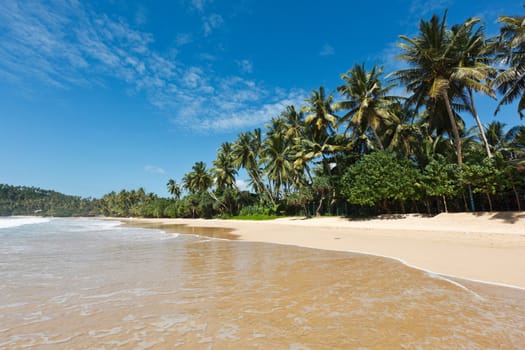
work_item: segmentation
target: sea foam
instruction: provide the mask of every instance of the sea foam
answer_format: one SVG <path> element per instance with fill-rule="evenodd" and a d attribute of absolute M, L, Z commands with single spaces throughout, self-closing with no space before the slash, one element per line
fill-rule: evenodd
<path fill-rule="evenodd" d="M 44 223 L 48 222 L 52 219 L 48 218 L 36 217 L 17 216 L 14 216 L 10 217 L 0 217 L 0 229 L 4 228 L 8 228 L 17 227 L 24 225 L 30 225 Z"/>

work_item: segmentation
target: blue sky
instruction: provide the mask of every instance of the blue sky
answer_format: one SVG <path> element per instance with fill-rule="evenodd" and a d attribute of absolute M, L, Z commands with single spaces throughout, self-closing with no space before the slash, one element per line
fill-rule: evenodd
<path fill-rule="evenodd" d="M 331 92 L 341 83 L 340 76 L 356 63 L 381 64 L 387 73 L 400 67 L 396 60 L 398 35 L 416 35 L 418 20 L 449 9 L 449 23 L 458 23 L 472 16 L 480 16 L 486 21 L 488 34 L 497 34 L 496 18 L 502 14 L 524 14 L 521 5 L 514 0 L 435 0 L 318 1 L 192 0 L 152 1 L 117 0 L 84 2 L 76 0 L 37 1 L 31 0 L 1 0 L 0 5 L 0 183 L 35 186 L 77 195 L 99 197 L 108 191 L 141 187 L 161 195 L 167 195 L 165 184 L 169 178 L 180 180 L 196 161 L 203 161 L 210 165 L 221 142 L 234 140 L 239 132 L 262 126 L 292 103 L 300 107 L 311 90 L 322 85 Z M 521 123 L 513 105 L 502 109 L 497 119 L 511 125 Z M 478 108 L 484 122 L 493 120 L 494 102 L 481 98 Z"/>

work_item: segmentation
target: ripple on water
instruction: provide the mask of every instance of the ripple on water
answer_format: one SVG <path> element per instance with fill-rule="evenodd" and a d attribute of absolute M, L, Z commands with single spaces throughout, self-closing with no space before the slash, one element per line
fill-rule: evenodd
<path fill-rule="evenodd" d="M 491 292 L 498 288 L 452 280 L 407 267 L 396 261 L 383 258 L 257 243 L 221 241 L 186 236 L 182 239 L 149 240 L 145 237 L 163 233 L 152 230 L 133 231 L 121 226 L 92 235 L 79 232 L 58 234 L 54 227 L 67 228 L 70 223 L 61 221 L 59 226 L 48 227 L 49 239 L 42 233 L 36 241 L 25 240 L 29 248 L 1 265 L 3 281 L 0 297 L 0 348 L 15 349 L 54 345 L 70 348 L 124 348 L 143 349 L 159 347 L 189 349 L 225 349 L 288 348 L 294 350 L 312 349 L 407 348 L 474 349 L 494 348 L 517 349 L 525 348 L 525 296 L 523 292 L 509 293 Z M 53 250 L 42 252 L 41 244 Z M 44 225 L 55 225 L 55 220 Z M 80 224 L 90 226 L 87 220 Z"/>

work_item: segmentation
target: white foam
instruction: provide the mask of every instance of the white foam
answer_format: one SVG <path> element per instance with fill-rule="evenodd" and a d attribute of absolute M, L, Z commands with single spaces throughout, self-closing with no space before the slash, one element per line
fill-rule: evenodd
<path fill-rule="evenodd" d="M 24 225 L 30 225 L 44 223 L 51 221 L 51 218 L 35 217 L 16 216 L 12 217 L 0 217 L 0 229 L 5 228 L 9 228 L 18 227 Z"/>

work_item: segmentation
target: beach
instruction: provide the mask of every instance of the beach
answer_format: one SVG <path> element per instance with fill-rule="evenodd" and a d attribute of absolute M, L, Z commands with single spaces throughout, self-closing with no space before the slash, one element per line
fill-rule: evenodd
<path fill-rule="evenodd" d="M 181 231 L 204 234 L 212 234 L 213 230 L 201 231 L 206 228 L 220 228 L 219 236 L 249 241 L 280 244 L 327 250 L 364 253 L 397 259 L 410 266 L 448 276 L 513 287 L 525 288 L 525 213 L 519 212 L 493 213 L 445 213 L 431 217 L 413 214 L 384 216 L 367 220 L 354 220 L 338 217 L 304 218 L 294 217 L 265 221 L 250 221 L 209 219 L 117 219 L 130 224 L 161 227 Z"/>
<path fill-rule="evenodd" d="M 514 223 L 496 223 L 503 231 L 487 228 L 492 219 L 476 230 L 484 233 L 446 231 L 455 227 L 445 222 L 458 217 L 423 218 L 409 216 L 390 220 L 349 221 L 341 218 L 300 219 L 290 218 L 260 222 L 212 220 L 125 220 L 111 221 L 92 218 L 48 218 L 18 217 L 0 218 L 0 255 L 4 258 L 0 267 L 0 348 L 107 349 L 286 349 L 297 350 L 322 349 L 523 349 L 525 345 L 525 294 L 523 289 L 507 288 L 448 277 L 409 267 L 396 260 L 346 251 L 361 248 L 394 255 L 396 246 L 404 246 L 407 251 L 418 250 L 421 256 L 434 249 L 431 262 L 462 262 L 457 256 L 439 257 L 439 253 L 457 250 L 471 263 L 475 254 L 485 254 L 485 260 L 492 260 L 500 249 L 518 255 L 522 237 L 518 228 L 521 218 Z M 499 283 L 518 285 L 519 279 L 510 274 Z M 512 271 L 519 275 L 523 270 L 518 256 Z M 409 223 L 413 230 L 394 228 Z M 413 265 L 412 256 L 402 256 L 397 254 Z M 465 216 L 463 228 L 472 227 Z M 321 249 L 300 248 L 299 243 Z M 497 276 L 486 274 L 487 280 L 494 281 Z M 486 252 L 475 249 L 489 245 Z"/>

